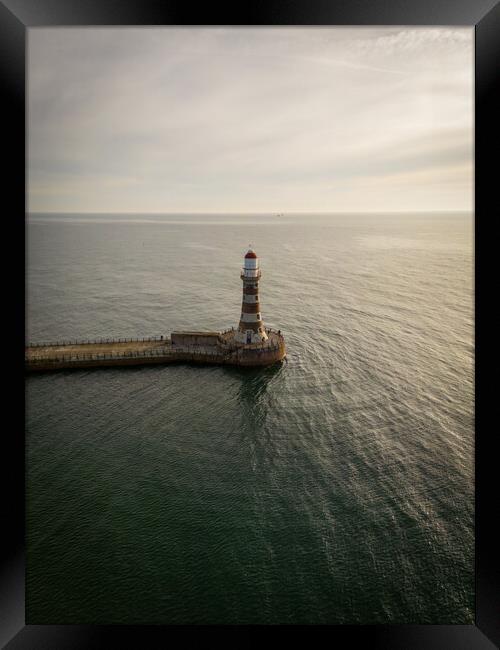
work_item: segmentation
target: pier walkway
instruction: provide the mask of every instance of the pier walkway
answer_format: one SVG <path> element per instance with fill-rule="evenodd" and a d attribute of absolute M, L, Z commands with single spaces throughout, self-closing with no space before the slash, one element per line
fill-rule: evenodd
<path fill-rule="evenodd" d="M 71 341 L 31 345 L 25 349 L 25 369 L 30 372 L 62 369 L 160 364 L 180 362 L 210 363 L 249 366 L 269 365 L 283 359 L 286 353 L 283 335 L 269 328 L 265 330 L 270 338 L 264 343 L 244 345 L 234 343 L 234 330 L 227 330 L 223 332 L 177 332 L 168 337 L 156 337 L 139 339 L 100 339 L 92 341 Z"/>

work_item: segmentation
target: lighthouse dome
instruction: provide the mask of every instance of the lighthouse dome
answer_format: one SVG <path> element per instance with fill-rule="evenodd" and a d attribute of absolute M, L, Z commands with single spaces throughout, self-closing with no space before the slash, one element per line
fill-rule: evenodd
<path fill-rule="evenodd" d="M 256 259 L 257 257 L 256 253 L 251 249 L 249 249 L 245 256 L 245 259 Z"/>

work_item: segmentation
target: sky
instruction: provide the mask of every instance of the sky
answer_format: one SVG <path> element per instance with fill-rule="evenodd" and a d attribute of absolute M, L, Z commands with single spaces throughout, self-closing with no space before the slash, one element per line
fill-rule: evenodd
<path fill-rule="evenodd" d="M 28 33 L 28 211 L 33 212 L 195 212 L 218 213 L 433 211 L 469 211 L 473 210 L 473 28 L 415 27 L 166 28 L 29 28 Z"/>

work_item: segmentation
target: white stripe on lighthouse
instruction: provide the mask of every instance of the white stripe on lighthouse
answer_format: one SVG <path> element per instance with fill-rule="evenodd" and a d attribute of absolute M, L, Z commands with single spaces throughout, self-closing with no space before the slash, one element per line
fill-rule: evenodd
<path fill-rule="evenodd" d="M 242 323 L 243 322 L 253 323 L 261 321 L 260 314 L 261 313 L 257 314 L 246 313 L 242 312 L 241 319 Z"/>

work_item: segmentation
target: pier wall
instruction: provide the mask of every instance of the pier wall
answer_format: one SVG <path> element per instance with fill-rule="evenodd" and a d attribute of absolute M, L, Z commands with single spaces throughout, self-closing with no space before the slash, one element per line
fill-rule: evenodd
<path fill-rule="evenodd" d="M 171 341 L 172 345 L 188 346 L 197 345 L 208 346 L 216 345 L 220 338 L 220 332 L 172 332 L 171 337 Z"/>
<path fill-rule="evenodd" d="M 257 347 L 252 349 L 241 348 L 233 351 L 230 363 L 241 366 L 267 366 L 282 360 L 286 354 L 284 343 L 281 345 L 261 348 Z"/>

